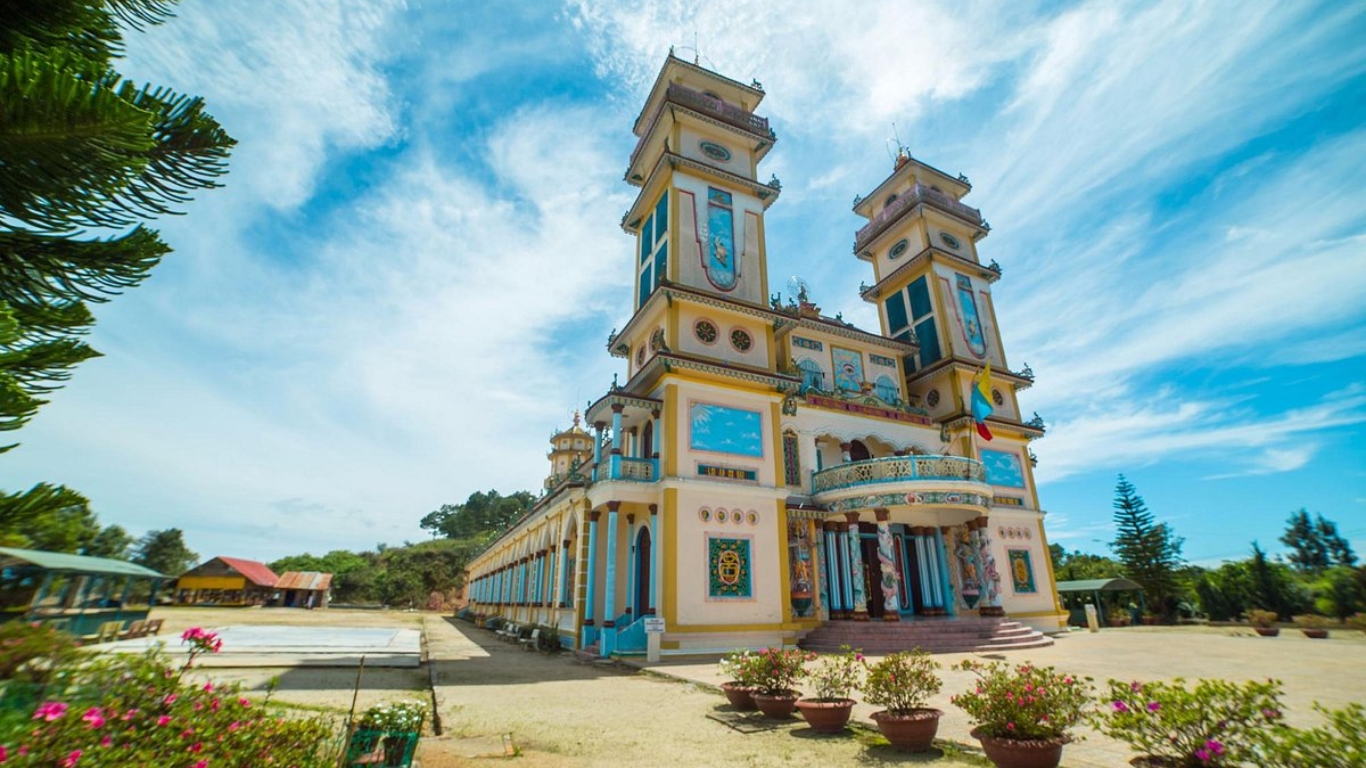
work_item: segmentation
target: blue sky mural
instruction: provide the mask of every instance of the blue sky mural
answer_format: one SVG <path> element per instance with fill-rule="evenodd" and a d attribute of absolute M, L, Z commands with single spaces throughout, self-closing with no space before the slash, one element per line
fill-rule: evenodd
<path fill-rule="evenodd" d="M 1015 453 L 983 448 L 981 452 L 981 459 L 985 467 L 988 482 L 996 486 L 1023 488 L 1025 484 L 1023 474 L 1023 470 L 1020 457 Z"/>
<path fill-rule="evenodd" d="M 3 488 L 59 481 L 89 494 L 101 519 L 133 531 L 180 526 L 195 551 L 263 558 L 422 539 L 420 516 L 478 490 L 540 488 L 548 432 L 606 389 L 623 364 L 603 353 L 604 340 L 632 311 L 634 243 L 618 226 L 636 191 L 621 179 L 635 140 L 629 129 L 669 47 L 739 80 L 760 80 L 778 143 L 760 169 L 781 179 L 782 195 L 765 217 L 772 288 L 800 274 L 825 312 L 876 329 L 876 311 L 856 294 L 872 272 L 851 254 L 854 195 L 866 195 L 890 172 L 893 129 L 916 156 L 975 185 L 968 199 L 993 225 L 980 252 L 1005 270 L 992 292 L 1012 368 L 1029 363 L 1039 378 L 1021 405 L 1044 416 L 1050 434 L 1033 445 L 1051 542 L 1103 552 L 1117 473 L 1124 472 L 1199 563 L 1248 555 L 1252 538 L 1274 551 L 1287 515 L 1302 506 L 1333 519 L 1366 552 L 1366 45 L 1360 3 L 1143 1 L 899 2 L 896 10 L 825 0 L 796 4 L 632 2 L 410 3 L 393 0 L 236 1 L 183 3 L 177 19 L 128 38 L 127 75 L 200 95 L 239 141 L 225 186 L 157 225 L 175 249 L 144 286 L 100 308 L 92 343 L 107 356 L 82 365 L 0 461 Z"/>
<path fill-rule="evenodd" d="M 696 450 L 712 451 L 742 456 L 763 457 L 762 417 L 759 412 L 705 403 L 693 403 L 690 408 L 690 447 Z"/>

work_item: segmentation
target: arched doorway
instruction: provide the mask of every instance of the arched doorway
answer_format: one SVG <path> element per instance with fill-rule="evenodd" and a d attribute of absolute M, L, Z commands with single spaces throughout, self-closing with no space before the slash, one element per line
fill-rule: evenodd
<path fill-rule="evenodd" d="M 642 437 L 640 457 L 646 459 L 653 458 L 653 421 L 647 421 L 642 431 Z"/>
<path fill-rule="evenodd" d="M 850 444 L 849 453 L 851 462 L 868 460 L 872 458 L 871 452 L 865 444 L 860 440 L 853 440 Z"/>
<path fill-rule="evenodd" d="M 633 597 L 633 614 L 637 617 L 648 615 L 649 609 L 654 608 L 651 604 L 651 578 L 652 544 L 649 526 L 643 526 L 637 536 L 635 574 L 635 593 Z"/>

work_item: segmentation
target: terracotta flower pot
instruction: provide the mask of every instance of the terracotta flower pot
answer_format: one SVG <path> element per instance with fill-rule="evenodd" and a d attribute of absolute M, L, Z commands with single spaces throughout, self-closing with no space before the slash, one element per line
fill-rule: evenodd
<path fill-rule="evenodd" d="M 1326 639 L 1329 634 L 1329 630 L 1324 628 L 1301 628 L 1302 633 L 1307 637 L 1315 639 Z"/>
<path fill-rule="evenodd" d="M 894 748 L 901 751 L 918 752 L 930 750 L 942 715 L 942 710 L 927 708 L 893 712 L 886 710 L 874 712 L 871 716 L 882 734 Z"/>
<path fill-rule="evenodd" d="M 769 694 L 756 691 L 751 695 L 759 711 L 766 717 L 777 719 L 783 719 L 790 718 L 795 710 L 800 695 L 794 691 L 788 691 L 778 694 Z"/>
<path fill-rule="evenodd" d="M 855 701 L 847 698 L 831 700 L 807 699 L 797 701 L 796 706 L 813 731 L 824 734 L 838 734 L 843 732 L 850 718 Z"/>
<path fill-rule="evenodd" d="M 1279 633 L 1279 627 L 1254 627 L 1254 631 L 1260 636 L 1267 637 L 1276 637 Z"/>
<path fill-rule="evenodd" d="M 757 708 L 752 696 L 753 688 L 733 681 L 720 684 L 721 688 L 732 708 L 742 711 L 751 711 Z"/>
<path fill-rule="evenodd" d="M 1056 768 L 1060 764 L 1063 747 L 1071 738 L 1064 736 L 1052 739 L 1010 739 L 994 737 L 983 734 L 980 728 L 972 730 L 971 735 L 979 740 L 988 759 L 999 768 Z"/>

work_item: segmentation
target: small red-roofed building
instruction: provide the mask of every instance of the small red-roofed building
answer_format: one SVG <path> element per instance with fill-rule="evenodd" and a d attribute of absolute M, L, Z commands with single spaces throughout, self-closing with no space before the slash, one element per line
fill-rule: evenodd
<path fill-rule="evenodd" d="M 238 558 L 219 556 L 201 564 L 181 575 L 176 584 L 176 603 L 183 604 L 232 606 L 267 604 L 276 593 L 279 577 L 264 563 Z"/>

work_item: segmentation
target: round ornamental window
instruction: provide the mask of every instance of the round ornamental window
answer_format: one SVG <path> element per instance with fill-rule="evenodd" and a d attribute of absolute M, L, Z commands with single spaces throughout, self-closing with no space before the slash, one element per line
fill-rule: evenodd
<path fill-rule="evenodd" d="M 642 365 L 644 361 L 646 352 L 646 348 L 642 345 L 637 352 L 636 359 L 636 363 L 638 367 Z"/>
<path fill-rule="evenodd" d="M 694 326 L 694 335 L 701 341 L 706 344 L 712 344 L 716 341 L 718 334 L 716 326 L 708 320 L 698 320 Z"/>
<path fill-rule="evenodd" d="M 756 511 L 750 510 L 747 515 L 747 519 L 750 525 L 753 526 L 757 525 L 759 517 Z"/>
<path fill-rule="evenodd" d="M 748 352 L 751 348 L 753 343 L 749 334 L 744 329 L 736 329 L 731 332 L 730 337 L 731 343 L 734 348 L 741 352 Z"/>
<path fill-rule="evenodd" d="M 993 389 L 992 393 L 992 397 L 993 401 L 996 406 L 1004 406 L 1004 400 L 1003 396 L 999 390 Z"/>
<path fill-rule="evenodd" d="M 728 513 L 723 509 L 718 509 L 715 514 L 715 517 L 718 523 L 723 523 L 727 522 L 728 517 Z"/>
<path fill-rule="evenodd" d="M 931 408 L 937 407 L 940 401 L 940 395 L 936 388 L 936 390 L 931 390 L 926 396 L 926 404 Z"/>
<path fill-rule="evenodd" d="M 956 250 L 960 249 L 961 245 L 960 241 L 952 235 L 946 232 L 940 232 L 940 238 L 943 243 L 951 249 Z"/>
<path fill-rule="evenodd" d="M 903 255 L 909 248 L 909 243 L 907 239 L 903 238 L 893 245 L 889 252 L 889 259 L 896 259 Z"/>
<path fill-rule="evenodd" d="M 706 156 L 711 159 L 720 162 L 727 162 L 731 160 L 732 156 L 731 152 L 724 146 L 713 142 L 704 140 L 699 143 L 699 147 Z"/>
<path fill-rule="evenodd" d="M 712 514 L 710 510 L 706 508 L 699 509 L 698 515 L 700 520 L 705 523 L 711 521 Z"/>

